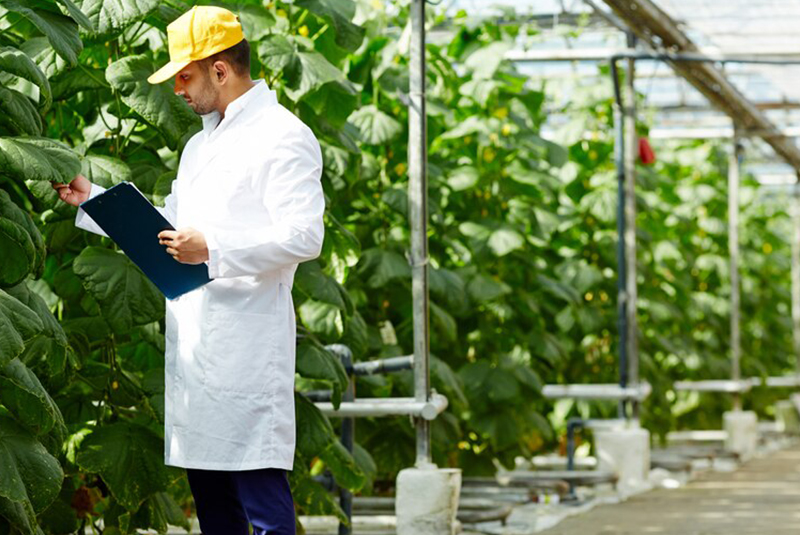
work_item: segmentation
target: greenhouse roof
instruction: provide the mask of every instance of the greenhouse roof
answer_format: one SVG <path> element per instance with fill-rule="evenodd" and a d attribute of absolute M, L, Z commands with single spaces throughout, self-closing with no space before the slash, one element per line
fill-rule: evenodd
<path fill-rule="evenodd" d="M 613 23 L 615 18 L 603 0 L 501 0 L 494 4 L 482 0 L 454 0 L 446 5 L 452 14 L 463 8 L 471 16 L 502 16 L 503 12 L 498 6 L 514 7 L 516 13 L 534 20 L 542 33 L 532 42 L 521 42 L 511 56 L 520 61 L 520 70 L 536 78 L 582 81 L 600 77 L 596 61 L 626 48 L 625 36 Z M 748 56 L 777 57 L 795 61 L 800 59 L 800 2 L 791 0 L 652 0 L 673 19 L 704 54 L 717 57 Z M 729 137 L 734 132 L 731 119 L 711 106 L 707 99 L 662 61 L 638 61 L 636 88 L 645 96 L 646 106 L 655 110 L 651 135 L 655 138 Z M 764 65 L 728 63 L 723 67 L 728 80 L 749 100 L 760 108 L 771 121 L 788 136 L 800 135 L 800 65 Z M 768 168 L 756 162 L 748 169 L 770 182 L 795 182 L 797 177 L 791 167 L 775 163 L 778 156 L 761 140 L 752 140 L 752 148 L 747 154 L 770 163 Z M 580 61 L 561 62 L 543 61 L 522 61 L 526 55 L 539 60 L 551 55 L 562 56 L 573 54 L 585 57 Z M 576 24 L 583 28 L 579 33 L 565 31 Z M 562 93 L 564 99 L 569 99 L 569 92 Z M 602 12 L 599 17 L 595 7 Z"/>

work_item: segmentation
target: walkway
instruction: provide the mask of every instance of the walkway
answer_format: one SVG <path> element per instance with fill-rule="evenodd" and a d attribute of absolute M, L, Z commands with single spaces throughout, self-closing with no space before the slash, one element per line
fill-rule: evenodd
<path fill-rule="evenodd" d="M 647 492 L 618 505 L 600 506 L 584 514 L 568 518 L 553 528 L 542 533 L 546 535 L 643 535 L 647 534 L 670 535 L 800 535 L 800 446 L 773 453 L 769 457 L 750 461 L 733 473 L 707 473 L 680 489 Z"/>

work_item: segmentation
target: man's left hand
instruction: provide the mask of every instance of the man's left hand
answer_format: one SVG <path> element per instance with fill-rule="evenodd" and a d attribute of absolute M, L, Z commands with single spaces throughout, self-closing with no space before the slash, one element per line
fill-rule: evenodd
<path fill-rule="evenodd" d="M 159 243 L 167 246 L 166 251 L 176 260 L 182 263 L 189 264 L 199 264 L 209 259 L 209 254 L 206 241 L 202 233 L 191 227 L 186 227 L 174 231 L 168 230 L 163 231 L 158 234 Z"/>

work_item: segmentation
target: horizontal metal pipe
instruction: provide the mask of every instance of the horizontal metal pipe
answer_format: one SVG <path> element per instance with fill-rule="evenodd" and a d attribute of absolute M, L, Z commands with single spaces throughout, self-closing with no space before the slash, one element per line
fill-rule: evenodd
<path fill-rule="evenodd" d="M 388 373 L 413 369 L 414 361 L 413 355 L 406 356 L 394 357 L 364 362 L 358 362 L 353 364 L 352 369 L 353 373 L 358 376 L 371 375 L 381 373 Z"/>
<path fill-rule="evenodd" d="M 731 393 L 744 393 L 752 390 L 752 381 L 748 379 L 742 380 L 714 380 L 692 381 L 678 381 L 673 384 L 674 390 L 679 391 L 710 392 Z"/>
<path fill-rule="evenodd" d="M 413 398 L 374 398 L 358 399 L 352 402 L 342 402 L 338 409 L 334 409 L 333 404 L 328 402 L 321 402 L 315 403 L 316 407 L 327 416 L 336 417 L 374 417 L 397 416 L 409 416 L 418 417 L 429 421 L 434 419 L 448 407 L 448 401 L 446 397 L 437 393 L 433 393 L 428 401 L 417 401 Z"/>
<path fill-rule="evenodd" d="M 543 396 L 550 399 L 583 399 L 606 400 L 631 400 L 642 401 L 648 397 L 652 390 L 650 384 L 646 382 L 641 382 L 637 386 L 629 387 L 623 387 L 618 384 L 581 384 L 559 385 L 553 384 L 545 385 L 542 391 Z"/>
<path fill-rule="evenodd" d="M 614 61 L 620 59 L 653 60 L 662 61 L 689 62 L 732 63 L 778 65 L 789 65 L 800 64 L 800 53 L 786 56 L 746 54 L 725 56 L 711 52 L 703 53 L 672 53 L 641 51 L 626 49 L 612 50 L 601 48 L 548 50 L 542 49 L 523 51 L 510 51 L 505 54 L 505 59 L 516 63 L 530 62 L 598 61 L 596 62 Z"/>

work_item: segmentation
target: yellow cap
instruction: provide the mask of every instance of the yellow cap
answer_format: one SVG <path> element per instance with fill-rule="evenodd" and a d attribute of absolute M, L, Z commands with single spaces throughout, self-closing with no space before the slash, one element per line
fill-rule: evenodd
<path fill-rule="evenodd" d="M 154 85 L 168 80 L 176 75 L 191 62 L 201 60 L 234 46 L 243 40 L 244 36 L 241 25 L 237 16 L 229 10 L 213 6 L 195 6 L 167 26 L 170 61 L 148 78 L 148 82 Z"/>

